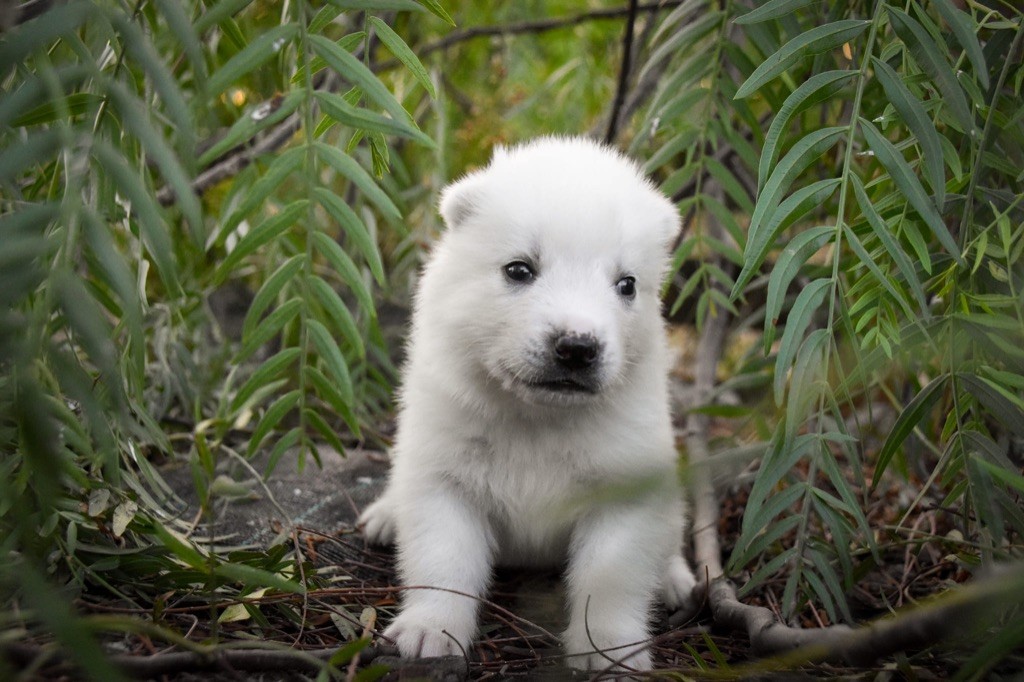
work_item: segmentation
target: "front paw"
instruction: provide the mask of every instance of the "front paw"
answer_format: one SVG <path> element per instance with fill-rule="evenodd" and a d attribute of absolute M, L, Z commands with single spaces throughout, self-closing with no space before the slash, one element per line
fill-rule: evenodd
<path fill-rule="evenodd" d="M 357 526 L 362 529 L 364 536 L 372 545 L 389 545 L 394 542 L 396 531 L 396 522 L 393 507 L 386 497 L 381 497 L 365 509 L 357 520 Z"/>
<path fill-rule="evenodd" d="M 645 629 L 637 627 L 603 625 L 590 623 L 588 628 L 581 625 L 571 624 L 564 637 L 564 645 L 567 656 L 567 666 L 586 671 L 598 671 L 608 669 L 621 671 L 625 670 L 646 671 L 652 668 L 651 654 L 647 645 L 649 637 Z"/>
<path fill-rule="evenodd" d="M 694 591 L 696 584 L 695 576 L 683 557 L 677 554 L 671 557 L 664 577 L 663 590 L 664 602 L 669 611 L 683 610 L 689 613 L 695 610 Z"/>
<path fill-rule="evenodd" d="M 472 639 L 471 629 L 460 623 L 454 622 L 440 614 L 420 614 L 413 612 L 401 612 L 382 635 L 393 641 L 398 648 L 402 657 L 411 659 L 466 655 Z"/>

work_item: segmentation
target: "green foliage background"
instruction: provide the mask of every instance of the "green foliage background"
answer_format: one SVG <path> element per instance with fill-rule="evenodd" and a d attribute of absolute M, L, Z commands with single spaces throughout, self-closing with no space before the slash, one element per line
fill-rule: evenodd
<path fill-rule="evenodd" d="M 603 134 L 617 85 L 624 15 L 590 16 L 547 27 L 545 21 L 618 5 L 542 2 L 439 4 L 406 0 L 151 2 L 76 1 L 7 29 L 0 39 L 0 566 L 6 639 L 28 627 L 52 632 L 97 679 L 113 674 L 88 640 L 98 631 L 145 629 L 145 622 L 76 619 L 50 586 L 104 592 L 149 608 L 168 587 L 214 601 L 265 589 L 300 592 L 317 587 L 314 571 L 286 548 L 236 555 L 190 539 L 156 463 L 172 456 L 189 459 L 204 509 L 232 491 L 217 475 L 217 462 L 270 450 L 268 477 L 281 456 L 318 457 L 317 442 L 341 452 L 360 440 L 377 444 L 397 376 L 380 310 L 405 303 L 423 248 L 440 228 L 433 206 L 439 187 L 489 156 L 491 146 L 550 132 Z M 961 558 L 976 563 L 1019 555 L 1023 528 L 1021 442 L 1024 437 L 1024 125 L 1021 56 L 1024 16 L 1013 2 L 751 2 L 689 0 L 640 14 L 629 95 L 619 140 L 678 202 L 686 221 L 666 295 L 669 312 L 704 320 L 725 310 L 759 338 L 733 363 L 721 390 L 740 393 L 744 406 L 699 408 L 736 421 L 736 435 L 718 446 L 762 456 L 729 570 L 748 576 L 747 593 L 781 571 L 786 577 L 782 608 L 787 617 L 810 598 L 834 621 L 850 620 L 845 594 L 885 550 L 885 538 L 864 517 L 884 478 L 925 471 L 923 491 L 938 491 L 962 520 Z M 230 291 L 247 291 L 240 329 L 229 328 L 213 308 Z M 896 410 L 894 423 L 876 426 L 873 404 Z M 998 657 L 990 648 L 965 670 L 981 672 Z M 459 31 L 475 26 L 504 26 L 476 37 Z M 997 655 L 1020 643 L 1003 636 Z"/>

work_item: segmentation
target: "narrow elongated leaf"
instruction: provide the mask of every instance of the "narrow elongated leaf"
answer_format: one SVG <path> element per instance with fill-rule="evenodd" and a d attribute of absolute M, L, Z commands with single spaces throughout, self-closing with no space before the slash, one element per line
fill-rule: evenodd
<path fill-rule="evenodd" d="M 312 236 L 314 247 L 325 257 L 356 297 L 364 311 L 372 316 L 376 314 L 372 296 L 357 266 L 334 239 L 321 232 L 315 232 Z"/>
<path fill-rule="evenodd" d="M 140 27 L 132 21 L 128 13 L 117 12 L 110 15 L 111 23 L 121 35 L 125 52 L 141 65 L 149 75 L 153 85 L 176 128 L 176 146 L 182 158 L 194 154 L 196 144 L 191 111 L 178 82 Z"/>
<path fill-rule="evenodd" d="M 387 88 L 361 61 L 329 39 L 318 35 L 311 35 L 310 40 L 316 53 L 335 71 L 359 87 L 367 98 L 383 108 L 397 121 L 402 121 L 416 128 L 415 124 L 410 116 Z"/>
<path fill-rule="evenodd" d="M 270 587 L 283 592 L 298 594 L 304 594 L 306 589 L 301 585 L 278 574 L 245 564 L 225 562 L 216 566 L 214 571 L 216 575 L 240 582 L 248 586 Z"/>
<path fill-rule="evenodd" d="M 731 293 L 731 298 L 735 299 L 761 266 L 777 234 L 790 218 L 798 217 L 814 206 L 814 202 L 821 203 L 833 193 L 839 181 L 835 179 L 818 181 L 800 189 L 780 204 L 779 200 L 792 182 L 809 164 L 837 143 L 846 130 L 835 127 L 812 132 L 796 143 L 776 167 L 758 198 L 748 231 L 748 238 L 744 248 L 744 266 Z"/>
<path fill-rule="evenodd" d="M 283 120 L 297 109 L 306 94 L 299 89 L 288 93 L 279 99 L 275 98 L 257 106 L 239 118 L 223 136 L 200 156 L 197 163 L 201 167 L 205 166 L 230 150 L 248 141 L 257 133 Z"/>
<path fill-rule="evenodd" d="M 289 175 L 300 168 L 304 160 L 305 150 L 301 147 L 295 147 L 280 154 L 270 165 L 261 177 L 254 183 L 238 206 L 224 222 L 220 229 L 212 235 L 207 245 L 207 249 L 222 245 L 229 235 L 240 223 L 247 216 L 259 206 L 263 204 L 272 192 L 280 186 Z"/>
<path fill-rule="evenodd" d="M 950 0 L 934 0 L 933 4 L 949 25 L 954 35 L 964 50 L 972 64 L 977 78 L 984 89 L 989 89 L 988 70 L 982 49 L 974 30 L 975 24 L 967 14 L 955 7 Z"/>
<path fill-rule="evenodd" d="M 902 11 L 889 6 L 888 10 L 893 28 L 907 47 L 914 60 L 936 85 L 942 95 L 944 105 L 949 107 L 966 132 L 974 129 L 974 120 L 964 92 L 945 57 L 946 50 L 935 44 L 927 30 L 917 21 Z"/>
<path fill-rule="evenodd" d="M 210 75 L 207 85 L 209 97 L 218 95 L 239 79 L 263 65 L 281 51 L 286 44 L 294 38 L 298 31 L 298 26 L 292 22 L 271 28 L 254 39 L 243 49 L 233 56 L 216 71 Z"/>
<path fill-rule="evenodd" d="M 353 387 L 347 363 L 329 331 L 319 322 L 315 320 L 308 320 L 307 324 L 310 336 L 324 365 L 334 378 L 339 391 L 346 404 L 353 404 L 354 398 Z"/>
<path fill-rule="evenodd" d="M 392 54 L 408 68 L 415 78 L 424 88 L 432 98 L 436 98 L 436 91 L 427 71 L 416 55 L 400 36 L 378 17 L 371 16 L 367 19 L 377 30 L 377 34 L 382 43 L 390 50 Z"/>
<path fill-rule="evenodd" d="M 101 140 L 95 140 L 91 151 L 102 169 L 112 177 L 121 192 L 131 203 L 131 210 L 137 217 L 143 242 L 159 273 L 166 286 L 176 295 L 182 292 L 178 277 L 173 244 L 167 229 L 167 223 L 151 192 L 140 181 L 138 173 L 129 168 L 125 160 L 106 143 Z"/>
<path fill-rule="evenodd" d="M 285 207 L 281 212 L 266 220 L 243 237 L 234 248 L 221 263 L 215 274 L 214 281 L 219 284 L 227 278 L 241 260 L 266 244 L 279 237 L 293 225 L 306 213 L 309 203 L 305 198 L 293 202 Z"/>
<path fill-rule="evenodd" d="M 359 424 L 351 409 L 351 403 L 347 403 L 337 388 L 336 383 L 331 381 L 318 369 L 312 365 L 307 364 L 305 368 L 305 376 L 307 380 L 315 389 L 318 396 L 341 416 L 357 438 L 361 438 Z"/>
<path fill-rule="evenodd" d="M 811 282 L 800 292 L 789 313 L 781 340 L 775 367 L 774 382 L 774 393 L 776 404 L 782 405 L 785 384 L 788 371 L 806 331 L 809 327 L 814 314 L 821 306 L 832 284 L 831 279 L 821 278 Z"/>
<path fill-rule="evenodd" d="M 331 318 L 344 339 L 348 342 L 350 347 L 355 349 L 360 358 L 365 357 L 365 349 L 359 329 L 347 307 L 335 291 L 323 280 L 315 276 L 307 279 L 309 286 Z"/>
<path fill-rule="evenodd" d="M 897 450 L 902 444 L 910 433 L 938 401 L 942 395 L 942 391 L 950 378 L 949 374 L 944 374 L 934 379 L 919 392 L 903 409 L 878 453 L 872 484 L 873 489 L 877 485 Z"/>
<path fill-rule="evenodd" d="M 155 520 L 152 522 L 154 532 L 164 547 L 168 549 L 179 559 L 191 567 L 202 571 L 206 571 L 206 560 L 197 548 L 190 542 L 171 531 Z"/>
<path fill-rule="evenodd" d="M 329 0 L 330 4 L 344 10 L 361 10 L 378 12 L 391 11 L 405 11 L 424 12 L 425 8 L 413 0 Z"/>
<path fill-rule="evenodd" d="M 302 398 L 302 392 L 296 389 L 279 397 L 275 402 L 270 405 L 258 423 L 249 442 L 248 451 L 250 456 L 254 454 L 265 439 L 289 412 L 296 408 Z"/>
<path fill-rule="evenodd" d="M 307 423 L 314 428 L 333 449 L 342 457 L 346 457 L 346 449 L 337 434 L 324 419 L 320 414 L 313 410 L 307 408 L 303 410 L 303 416 Z"/>
<path fill-rule="evenodd" d="M 204 241 L 202 213 L 198 197 L 193 190 L 189 176 L 171 147 L 151 124 L 141 103 L 116 81 L 108 80 L 105 84 L 106 89 L 117 108 L 128 131 L 135 136 L 159 167 L 165 179 L 174 190 L 177 201 L 177 206 L 188 222 L 196 245 L 202 245 Z"/>
<path fill-rule="evenodd" d="M 814 3 L 820 2 L 820 0 L 770 0 L 736 19 L 735 24 L 748 25 L 779 18 L 788 15 L 801 8 Z"/>
<path fill-rule="evenodd" d="M 758 167 L 758 184 L 759 190 L 763 188 L 772 167 L 778 157 L 780 143 L 783 135 L 793 117 L 802 111 L 830 97 L 846 85 L 857 74 L 849 71 L 828 71 L 813 76 L 804 82 L 788 96 L 773 120 L 766 135 Z"/>
<path fill-rule="evenodd" d="M 54 128 L 48 130 L 37 132 L 16 143 L 7 145 L 5 149 L 0 150 L 0 185 L 6 184 L 19 177 L 25 170 L 34 165 L 40 165 L 50 162 L 60 146 L 60 131 Z"/>
<path fill-rule="evenodd" d="M 263 387 L 292 365 L 301 354 L 301 349 L 293 347 L 283 349 L 262 364 L 246 381 L 239 389 L 232 401 L 231 406 L 232 411 L 238 411 L 253 395 L 259 389 Z"/>
<path fill-rule="evenodd" d="M 166 24 L 181 46 L 191 65 L 193 74 L 200 88 L 204 87 L 207 76 L 206 64 L 203 52 L 203 47 L 199 39 L 198 35 L 181 3 L 176 0 L 156 0 L 157 5 Z"/>
<path fill-rule="evenodd" d="M 340 197 L 326 189 L 319 187 L 314 189 L 314 195 L 319 202 L 342 227 L 347 235 L 357 247 L 365 259 L 378 283 L 383 286 L 385 281 L 382 262 L 377 246 L 363 222 Z"/>
<path fill-rule="evenodd" d="M 243 345 L 234 358 L 235 365 L 242 362 L 279 332 L 288 322 L 296 316 L 303 305 L 302 300 L 296 297 L 289 300 L 282 304 L 264 319 L 253 331 L 250 336 L 243 338 Z"/>
<path fill-rule="evenodd" d="M 207 30 L 236 14 L 249 5 L 254 0 L 222 0 L 208 9 L 199 17 L 194 26 L 196 33 L 201 34 Z"/>
<path fill-rule="evenodd" d="M 860 261 L 891 296 L 903 309 L 908 318 L 914 318 L 916 313 L 907 302 L 901 292 L 896 289 L 879 267 L 875 261 L 867 251 L 857 236 L 849 226 L 843 224 L 843 234 Z"/>
<path fill-rule="evenodd" d="M 774 340 L 778 318 L 790 284 L 809 257 L 825 245 L 835 233 L 835 226 L 817 226 L 800 233 L 791 240 L 779 255 L 770 275 L 767 292 L 765 320 L 764 353 L 768 353 Z"/>
<path fill-rule="evenodd" d="M 746 98 L 789 68 L 795 63 L 809 55 L 821 53 L 835 48 L 854 39 L 870 25 L 871 21 L 850 19 L 838 21 L 811 29 L 789 41 L 760 65 L 740 87 L 735 95 L 736 99 Z"/>
<path fill-rule="evenodd" d="M 360 130 L 380 132 L 386 134 L 403 136 L 414 140 L 430 148 L 436 147 L 431 138 L 418 129 L 402 120 L 397 120 L 366 109 L 351 106 L 341 95 L 323 91 L 316 91 L 315 96 L 326 114 L 340 123 Z"/>
<path fill-rule="evenodd" d="M 899 151 L 867 120 L 860 117 L 859 121 L 868 145 L 888 172 L 897 186 L 913 207 L 926 223 L 940 242 L 958 262 L 961 258 L 960 250 L 935 207 L 926 194 L 918 179 Z"/>
<path fill-rule="evenodd" d="M 455 27 L 456 23 L 448 13 L 438 1 L 439 0 L 417 0 L 418 3 L 424 7 L 430 12 L 444 21 L 451 26 Z"/>
<path fill-rule="evenodd" d="M 27 77 L 17 89 L 6 93 L 0 99 L 0 126 L 7 126 L 28 125 L 33 121 L 17 122 L 18 117 L 27 116 L 33 107 L 49 107 L 50 89 L 41 77 Z M 63 92 L 75 87 L 83 80 L 91 75 L 91 71 L 83 66 L 78 65 L 60 69 L 50 73 L 47 78 L 55 76 L 59 82 L 59 89 Z"/>
<path fill-rule="evenodd" d="M 318 141 L 315 144 L 318 156 L 327 163 L 339 173 L 350 180 L 384 213 L 396 219 L 401 218 L 401 213 L 385 192 L 380 188 L 369 174 L 352 158 L 340 150 L 336 148 Z"/>
<path fill-rule="evenodd" d="M 19 116 L 9 123 L 15 127 L 25 127 L 41 125 L 59 120 L 66 115 L 72 118 L 94 111 L 104 99 L 100 94 L 81 92 L 71 94 L 54 101 L 47 102 Z"/>
<path fill-rule="evenodd" d="M 1024 411 L 1020 399 L 1010 393 L 984 377 L 963 373 L 958 373 L 957 377 L 972 395 L 996 418 L 997 422 L 1018 436 L 1024 437 Z"/>
<path fill-rule="evenodd" d="M 931 315 L 930 310 L 927 304 L 922 284 L 919 280 L 915 269 L 904 251 L 897 241 L 889 231 L 884 221 L 875 209 L 869 198 L 863 185 L 858 176 L 852 174 L 851 179 L 859 205 L 867 221 L 889 255 L 894 261 L 914 295 L 919 307 L 920 312 L 927 320 Z"/>
<path fill-rule="evenodd" d="M 914 135 L 921 148 L 923 164 L 929 182 L 935 195 L 936 206 L 943 206 L 945 202 L 945 181 L 942 151 L 938 133 L 923 106 L 904 84 L 894 70 L 886 63 L 872 56 L 871 60 L 878 79 L 882 85 L 890 101 Z"/>
<path fill-rule="evenodd" d="M 243 323 L 242 333 L 243 338 L 249 335 L 256 325 L 264 312 L 269 306 L 284 290 L 288 283 L 302 267 L 305 261 L 305 253 L 293 256 L 280 265 L 269 278 L 262 285 L 250 304 Z"/>
<path fill-rule="evenodd" d="M 25 22 L 12 31 L 5 31 L 4 39 L 0 46 L 0 69 L 5 73 L 12 68 L 21 64 L 33 52 L 49 49 L 54 41 L 74 31 L 86 21 L 96 10 L 92 2 L 73 2 L 58 5 L 32 20 Z"/>

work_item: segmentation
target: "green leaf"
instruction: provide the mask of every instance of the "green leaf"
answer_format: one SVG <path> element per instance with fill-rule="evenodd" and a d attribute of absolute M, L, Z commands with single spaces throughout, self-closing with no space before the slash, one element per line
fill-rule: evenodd
<path fill-rule="evenodd" d="M 72 118 L 95 110 L 104 99 L 103 97 L 94 93 L 79 92 L 67 95 L 58 100 L 44 103 L 10 121 L 10 125 L 14 127 L 24 127 L 35 126 L 53 122 L 61 119 L 65 112 Z M 0 121 L 4 117 L 0 115 Z"/>
<path fill-rule="evenodd" d="M 254 0 L 222 0 L 208 9 L 199 17 L 194 26 L 196 33 L 201 34 L 210 28 L 233 16 L 249 5 Z"/>
<path fill-rule="evenodd" d="M 856 174 L 851 174 L 850 178 L 860 207 L 869 225 L 897 266 L 914 295 L 922 315 L 927 319 L 931 316 L 930 310 L 927 304 L 922 284 L 919 280 L 915 269 L 904 251 L 895 238 L 890 233 L 885 223 L 872 204 L 860 179 Z"/>
<path fill-rule="evenodd" d="M 250 565 L 237 563 L 223 563 L 215 567 L 214 573 L 219 576 L 243 583 L 247 586 L 256 586 L 273 588 L 283 592 L 298 594 L 305 594 L 305 588 L 300 584 L 288 579 L 277 573 L 273 573 Z"/>
<path fill-rule="evenodd" d="M 268 480 L 276 467 L 281 457 L 288 450 L 301 440 L 303 433 L 302 428 L 297 426 L 285 433 L 277 442 L 272 449 L 270 454 L 267 459 L 263 474 L 264 480 Z"/>
<path fill-rule="evenodd" d="M 915 174 L 898 150 L 866 119 L 860 118 L 859 121 L 868 145 L 883 166 L 889 173 L 896 185 L 945 248 L 958 261 L 962 260 L 960 250 L 935 207 L 928 197 Z"/>
<path fill-rule="evenodd" d="M 335 324 L 342 336 L 361 358 L 365 358 L 365 349 L 361 335 L 354 319 L 348 309 L 335 290 L 321 278 L 313 276 L 307 279 L 308 284 Z"/>
<path fill-rule="evenodd" d="M 166 528 L 159 521 L 153 520 L 152 525 L 154 531 L 163 546 L 171 551 L 175 556 L 186 564 L 201 571 L 205 571 L 207 567 L 205 558 L 191 542 Z"/>
<path fill-rule="evenodd" d="M 834 130 L 823 135 L 812 133 L 796 144 L 776 168 L 758 199 L 748 230 L 748 238 L 744 248 L 744 263 L 730 297 L 735 299 L 760 268 L 779 234 L 786 226 L 827 200 L 841 183 L 840 179 L 820 180 L 799 189 L 779 204 L 778 199 L 792 181 L 810 163 L 838 141 L 843 132 Z"/>
<path fill-rule="evenodd" d="M 61 145 L 60 131 L 54 128 L 40 132 L 36 132 L 17 142 L 12 144 L 8 142 L 0 152 L 0 185 L 5 185 L 15 180 L 29 167 L 49 163 Z"/>
<path fill-rule="evenodd" d="M 795 63 L 809 55 L 821 53 L 842 45 L 854 39 L 870 25 L 871 21 L 847 19 L 838 21 L 811 29 L 789 41 L 760 65 L 740 87 L 735 96 L 736 100 L 746 98 L 791 67 Z"/>
<path fill-rule="evenodd" d="M 1024 437 L 1024 407 L 1020 399 L 988 379 L 984 377 L 958 372 L 957 377 L 971 394 L 986 408 L 999 424 L 1018 436 Z"/>
<path fill-rule="evenodd" d="M 778 318 L 790 284 L 809 257 L 825 245 L 835 233 L 835 226 L 817 226 L 809 229 L 795 236 L 781 252 L 770 274 L 767 292 L 765 319 L 764 352 L 768 353 L 774 340 Z"/>
<path fill-rule="evenodd" d="M 857 73 L 848 71 L 829 71 L 824 73 L 816 74 L 804 82 L 788 96 L 773 120 L 766 135 L 758 167 L 758 190 L 763 188 L 771 168 L 778 157 L 780 141 L 790 122 L 794 116 L 812 106 L 826 100 L 848 84 Z"/>
<path fill-rule="evenodd" d="M 4 39 L 0 46 L 0 71 L 7 72 L 13 68 L 20 67 L 29 55 L 35 52 L 51 49 L 53 42 L 76 30 L 91 16 L 97 11 L 92 2 L 73 2 L 54 6 L 39 16 L 18 26 L 14 31 L 5 31 Z"/>
<path fill-rule="evenodd" d="M 361 130 L 380 132 L 386 134 L 403 136 L 412 139 L 429 148 L 437 147 L 431 138 L 418 129 L 402 120 L 396 120 L 366 109 L 351 106 L 344 97 L 335 93 L 323 91 L 316 91 L 315 96 L 323 109 L 324 113 L 342 124 Z"/>
<path fill-rule="evenodd" d="M 376 315 L 373 298 L 358 268 L 336 241 L 324 233 L 317 231 L 312 236 L 312 241 L 315 248 L 325 257 L 356 297 L 364 311 L 371 316 Z"/>
<path fill-rule="evenodd" d="M 310 41 L 316 53 L 335 71 L 359 87 L 367 98 L 383 108 L 397 121 L 401 121 L 415 128 L 414 121 L 383 83 L 358 59 L 332 41 L 320 35 L 311 35 Z"/>
<path fill-rule="evenodd" d="M 885 442 L 880 449 L 876 460 L 875 469 L 872 481 L 872 488 L 876 487 L 894 455 L 910 433 L 938 401 L 942 396 L 942 391 L 951 376 L 947 374 L 943 374 L 932 381 L 919 392 L 902 410 Z"/>
<path fill-rule="evenodd" d="M 337 383 L 339 391 L 346 404 L 354 404 L 354 391 L 347 363 L 329 331 L 318 320 L 307 320 L 307 325 L 310 335 L 322 361 Z"/>
<path fill-rule="evenodd" d="M 849 225 L 843 224 L 843 233 L 854 252 L 860 261 L 886 290 L 895 302 L 901 306 L 909 319 L 915 318 L 915 312 L 906 301 L 902 293 L 895 288 L 886 274 L 881 271 L 875 260 L 867 251 Z"/>
<path fill-rule="evenodd" d="M 232 272 L 239 262 L 259 248 L 280 237 L 306 213 L 310 202 L 306 199 L 300 199 L 289 204 L 279 213 L 269 218 L 240 239 L 235 247 L 221 263 L 215 274 L 214 281 L 218 284 L 222 283 Z"/>
<path fill-rule="evenodd" d="M 306 365 L 304 375 L 307 380 L 315 389 L 317 394 L 324 402 L 335 410 L 341 416 L 357 438 L 361 438 L 358 420 L 354 416 L 350 403 L 346 401 L 337 388 L 335 382 L 330 381 L 320 370 L 311 365 Z"/>
<path fill-rule="evenodd" d="M 299 311 L 303 305 L 303 301 L 296 296 L 282 304 L 263 320 L 248 337 L 243 337 L 243 345 L 234 358 L 234 363 L 237 364 L 243 361 L 280 331 Z"/>
<path fill-rule="evenodd" d="M 405 65 L 417 80 L 429 94 L 431 98 L 436 99 L 436 91 L 427 71 L 419 59 L 411 49 L 400 36 L 378 17 L 371 16 L 367 19 L 377 30 L 378 37 L 381 41 L 401 63 Z"/>
<path fill-rule="evenodd" d="M 770 0 L 734 20 L 736 24 L 748 25 L 779 18 L 786 16 L 803 7 L 820 2 L 820 0 Z"/>
<path fill-rule="evenodd" d="M 127 130 L 138 139 L 142 146 L 159 167 L 165 179 L 174 191 L 177 201 L 177 206 L 190 225 L 193 238 L 196 245 L 202 245 L 204 241 L 202 211 L 198 197 L 192 188 L 191 180 L 174 152 L 161 135 L 151 124 L 142 103 L 116 81 L 109 80 L 104 83 L 107 91 L 116 107 Z"/>
<path fill-rule="evenodd" d="M 262 364 L 246 381 L 238 390 L 231 404 L 231 409 L 234 413 L 241 409 L 257 390 L 263 387 L 292 365 L 301 354 L 301 349 L 293 347 L 283 349 Z"/>
<path fill-rule="evenodd" d="M 423 12 L 425 8 L 413 0 L 329 0 L 330 4 L 344 10 L 357 10 L 383 12 L 390 11 L 404 11 Z"/>
<path fill-rule="evenodd" d="M 301 147 L 294 147 L 278 155 L 263 174 L 246 193 L 244 198 L 223 224 L 219 230 L 213 234 L 207 244 L 207 249 L 223 244 L 231 232 L 240 224 L 243 219 L 264 202 L 276 188 L 280 186 L 289 175 L 301 167 L 305 159 L 305 149 Z"/>
<path fill-rule="evenodd" d="M 280 52 L 288 42 L 292 40 L 298 32 L 298 26 L 292 22 L 271 28 L 254 39 L 243 49 L 233 56 L 216 71 L 211 74 L 207 83 L 208 96 L 215 97 L 241 78 L 267 62 Z"/>
<path fill-rule="evenodd" d="M 828 278 L 821 278 L 811 282 L 801 291 L 789 312 L 780 344 L 774 374 L 774 395 L 776 404 L 782 405 L 785 384 L 788 372 L 804 334 L 810 325 L 813 315 L 822 304 L 832 285 L 832 280 Z"/>
<path fill-rule="evenodd" d="M 878 79 L 881 83 L 889 100 L 912 132 L 921 148 L 923 164 L 929 182 L 935 194 L 935 202 L 937 206 L 943 206 L 945 202 L 945 180 L 942 150 L 938 133 L 923 106 L 904 84 L 894 70 L 884 62 L 874 57 L 871 58 Z"/>
<path fill-rule="evenodd" d="M 383 287 L 385 279 L 382 261 L 376 244 L 362 221 L 342 199 L 335 194 L 321 187 L 317 187 L 313 191 L 314 195 L 318 201 L 337 222 L 341 225 L 345 232 L 362 254 L 377 282 Z"/>
<path fill-rule="evenodd" d="M 433 14 L 441 19 L 454 28 L 456 23 L 444 8 L 440 4 L 437 0 L 417 0 L 419 4 L 420 4 Z"/>
<path fill-rule="evenodd" d="M 294 255 L 279 266 L 275 271 L 262 285 L 250 304 L 243 323 L 242 333 L 243 338 L 248 337 L 259 321 L 263 313 L 276 298 L 281 294 L 285 287 L 302 267 L 305 262 L 305 253 Z"/>
<path fill-rule="evenodd" d="M 320 414 L 310 409 L 304 409 L 303 414 L 304 418 L 308 424 L 312 426 L 324 439 L 340 456 L 345 457 L 347 453 L 343 444 L 337 434 L 324 419 Z"/>
<path fill-rule="evenodd" d="M 385 192 L 380 188 L 369 174 L 352 158 L 336 148 L 319 141 L 315 143 L 318 157 L 327 163 L 339 173 L 351 181 L 384 213 L 396 219 L 401 219 L 401 213 Z"/>
<path fill-rule="evenodd" d="M 201 88 L 205 87 L 207 75 L 206 63 L 202 45 L 196 32 L 182 3 L 175 0 L 155 0 L 164 21 L 181 46 L 191 65 L 194 77 Z"/>
<path fill-rule="evenodd" d="M 968 15 L 954 6 L 950 0 L 934 0 L 933 4 L 952 29 L 954 35 L 964 50 L 972 64 L 977 78 L 984 89 L 989 89 L 988 70 L 982 50 L 975 32 L 975 23 Z"/>
<path fill-rule="evenodd" d="M 275 98 L 264 102 L 240 117 L 220 139 L 200 156 L 197 163 L 200 167 L 204 167 L 223 154 L 248 141 L 257 133 L 280 122 L 296 110 L 305 97 L 304 91 L 295 90 L 289 92 L 279 99 Z"/>
<path fill-rule="evenodd" d="M 281 396 L 269 406 L 254 430 L 248 445 L 248 454 L 252 456 L 272 430 L 280 423 L 283 418 L 297 406 L 302 398 L 302 392 L 296 389 Z"/>
<path fill-rule="evenodd" d="M 143 243 L 156 266 L 161 278 L 173 295 L 180 295 L 182 291 L 178 278 L 176 261 L 174 257 L 174 247 L 167 229 L 167 222 L 153 197 L 153 193 L 143 186 L 138 172 L 129 168 L 123 157 L 102 140 L 95 140 L 92 147 L 92 152 L 101 168 L 114 180 L 122 194 L 131 202 L 131 213 L 137 216 Z"/>
<path fill-rule="evenodd" d="M 974 129 L 974 119 L 963 91 L 945 57 L 946 50 L 938 47 L 923 26 L 904 12 L 889 6 L 888 10 L 893 28 L 909 50 L 915 61 L 937 86 L 941 94 L 944 105 L 948 106 L 964 129 L 969 132 Z"/>

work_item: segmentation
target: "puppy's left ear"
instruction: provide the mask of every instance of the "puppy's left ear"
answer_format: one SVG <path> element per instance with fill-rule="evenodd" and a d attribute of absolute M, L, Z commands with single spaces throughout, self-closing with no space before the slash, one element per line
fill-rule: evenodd
<path fill-rule="evenodd" d="M 484 180 L 482 170 L 468 175 L 442 189 L 439 205 L 439 211 L 445 223 L 449 229 L 458 229 L 471 217 L 477 212 L 482 199 Z"/>
<path fill-rule="evenodd" d="M 655 227 L 659 241 L 667 251 L 674 243 L 681 229 L 681 220 L 678 208 L 665 196 L 658 192 L 651 208 L 651 214 L 649 218 Z"/>

